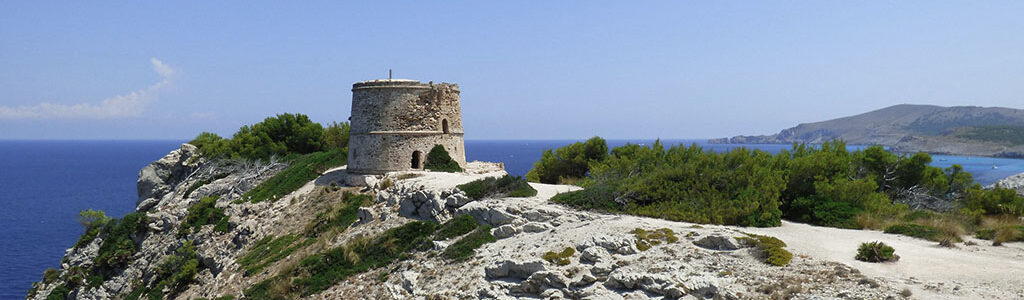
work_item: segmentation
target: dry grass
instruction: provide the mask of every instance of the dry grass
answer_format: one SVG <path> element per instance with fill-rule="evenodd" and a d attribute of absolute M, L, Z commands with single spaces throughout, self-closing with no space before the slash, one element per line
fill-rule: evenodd
<path fill-rule="evenodd" d="M 878 230 L 882 230 L 887 227 L 897 223 L 896 221 L 890 218 L 884 218 L 880 216 L 872 214 L 861 214 L 855 217 L 854 222 L 860 227 L 864 229 Z"/>

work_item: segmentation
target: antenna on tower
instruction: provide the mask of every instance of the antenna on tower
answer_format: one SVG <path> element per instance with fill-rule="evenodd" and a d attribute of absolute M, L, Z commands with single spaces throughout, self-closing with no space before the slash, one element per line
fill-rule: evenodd
<path fill-rule="evenodd" d="M 393 70 L 389 69 L 389 81 L 392 80 L 392 71 Z"/>

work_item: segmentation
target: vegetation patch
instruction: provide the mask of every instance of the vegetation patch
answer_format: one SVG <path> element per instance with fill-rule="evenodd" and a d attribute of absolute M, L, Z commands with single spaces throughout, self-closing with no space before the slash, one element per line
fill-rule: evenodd
<path fill-rule="evenodd" d="M 146 231 L 147 216 L 143 212 L 134 212 L 125 215 L 122 219 L 112 219 L 106 222 L 99 235 L 104 239 L 94 260 L 94 268 L 102 270 L 123 266 L 137 250 L 137 246 L 133 240 L 132 236 Z"/>
<path fill-rule="evenodd" d="M 1024 126 L 1014 125 L 1002 125 L 998 126 L 982 126 L 968 127 L 961 130 L 957 135 L 959 137 L 973 140 L 993 142 L 1002 144 L 1015 145 L 1020 145 L 1024 144 Z"/>
<path fill-rule="evenodd" d="M 197 232 L 205 225 L 215 225 L 214 230 L 223 233 L 228 232 L 229 228 L 229 217 L 224 214 L 224 209 L 216 207 L 216 202 L 221 196 L 217 195 L 203 198 L 188 208 L 188 213 L 184 220 L 180 224 L 178 232 L 178 237 L 183 237 L 193 232 Z"/>
<path fill-rule="evenodd" d="M 349 123 L 333 123 L 325 130 L 322 125 L 311 121 L 306 115 L 285 113 L 273 117 L 269 117 L 258 123 L 240 128 L 231 139 L 225 139 L 213 133 L 204 132 L 188 143 L 198 147 L 200 151 L 204 156 L 216 158 L 225 158 L 249 160 L 267 160 L 273 156 L 281 157 L 342 149 L 346 149 L 349 138 Z"/>
<path fill-rule="evenodd" d="M 783 241 L 775 237 L 760 235 L 748 234 L 748 237 L 741 237 L 737 239 L 740 242 L 749 246 L 755 247 L 758 252 L 758 257 L 765 263 L 776 266 L 785 266 L 792 260 L 792 253 L 782 248 L 786 247 L 786 245 Z"/>
<path fill-rule="evenodd" d="M 45 300 L 65 300 L 67 296 L 72 290 L 65 285 L 59 285 L 51 290 L 50 295 L 49 293 Z"/>
<path fill-rule="evenodd" d="M 671 229 L 665 228 L 657 229 L 649 231 L 641 228 L 636 228 L 630 233 L 633 233 L 636 239 L 635 244 L 637 248 L 642 251 L 646 251 L 652 247 L 663 243 L 674 243 L 678 241 L 678 238 Z"/>
<path fill-rule="evenodd" d="M 461 172 L 463 171 L 457 162 L 452 159 L 446 149 L 441 145 L 435 145 L 428 153 L 424 168 L 433 171 L 455 173 Z"/>
<path fill-rule="evenodd" d="M 318 212 L 312 222 L 307 225 L 304 231 L 306 236 L 310 238 L 315 238 L 331 229 L 336 228 L 343 230 L 346 229 L 358 220 L 358 208 L 372 202 L 372 196 L 364 194 L 354 194 L 346 192 L 342 196 L 342 202 L 323 212 Z"/>
<path fill-rule="evenodd" d="M 536 182 L 552 184 L 564 184 L 576 182 L 588 174 L 589 164 L 604 160 L 608 155 L 608 147 L 606 141 L 599 137 L 593 137 L 584 142 L 578 142 L 554 150 L 546 149 L 539 160 L 533 164 L 533 168 L 526 174 L 526 179 L 532 182 Z"/>
<path fill-rule="evenodd" d="M 435 240 L 445 240 L 464 235 L 476 229 L 479 225 L 473 217 L 467 214 L 463 214 L 456 217 L 442 225 L 434 237 Z"/>
<path fill-rule="evenodd" d="M 163 261 L 158 265 L 154 284 L 150 287 L 139 287 L 126 297 L 127 300 L 134 300 L 144 295 L 151 299 L 162 299 L 166 298 L 171 299 L 179 293 L 193 281 L 200 267 L 198 259 L 193 243 L 189 240 L 176 249 L 174 253 L 165 257 Z"/>
<path fill-rule="evenodd" d="M 270 265 L 290 255 L 295 251 L 311 244 L 317 240 L 308 238 L 299 242 L 295 242 L 300 239 L 294 235 L 285 235 L 280 237 L 269 236 L 262 239 L 252 246 L 248 253 L 236 261 L 246 276 L 258 273 Z"/>
<path fill-rule="evenodd" d="M 1024 226 L 1018 225 L 1005 225 L 994 228 L 978 230 L 975 235 L 976 238 L 987 240 L 993 240 L 993 245 L 997 246 L 1009 242 L 1024 242 Z"/>
<path fill-rule="evenodd" d="M 85 229 L 85 231 L 75 243 L 74 248 L 80 248 L 86 246 L 98 236 L 103 227 L 111 218 L 107 217 L 103 211 L 89 209 L 80 211 L 78 219 L 80 223 Z"/>
<path fill-rule="evenodd" d="M 942 231 L 935 227 L 924 225 L 909 223 L 903 223 L 890 226 L 884 229 L 884 233 L 897 234 L 924 239 L 937 242 L 942 240 L 943 235 Z"/>
<path fill-rule="evenodd" d="M 490 232 L 491 227 L 486 225 L 479 227 L 470 233 L 464 236 L 446 248 L 442 254 L 442 256 L 448 259 L 457 261 L 471 258 L 475 252 L 476 249 L 487 243 L 491 243 L 497 241 L 497 240 Z"/>
<path fill-rule="evenodd" d="M 458 189 L 464 191 L 469 198 L 476 200 L 482 199 L 486 197 L 490 197 L 502 195 L 510 197 L 529 197 L 537 195 L 537 190 L 531 187 L 527 181 L 521 177 L 506 175 L 502 177 L 487 177 L 457 186 Z"/>
<path fill-rule="evenodd" d="M 900 256 L 894 254 L 895 251 L 893 247 L 887 245 L 879 241 L 870 242 L 862 243 L 858 248 L 855 259 L 867 262 L 883 262 L 898 261 Z"/>
<path fill-rule="evenodd" d="M 275 200 L 296 190 L 308 182 L 317 178 L 323 172 L 331 168 L 346 164 L 347 150 L 341 149 L 337 149 L 325 152 L 320 152 L 304 155 L 293 160 L 289 166 L 241 196 L 243 198 L 255 203 L 261 202 L 267 200 Z"/>
<path fill-rule="evenodd" d="M 575 254 L 575 249 L 571 247 L 566 247 L 560 252 L 549 251 L 545 253 L 542 257 L 545 261 L 561 266 L 569 265 L 571 262 L 569 258 Z"/>
<path fill-rule="evenodd" d="M 328 288 L 347 277 L 389 264 L 395 261 L 407 259 L 412 251 L 430 247 L 429 237 L 437 230 L 437 223 L 416 221 L 389 230 L 374 238 L 357 238 L 343 246 L 309 256 L 301 260 L 298 266 L 284 272 L 280 275 L 266 280 L 247 289 L 244 294 L 250 299 L 278 299 L 295 298 L 310 295 Z"/>

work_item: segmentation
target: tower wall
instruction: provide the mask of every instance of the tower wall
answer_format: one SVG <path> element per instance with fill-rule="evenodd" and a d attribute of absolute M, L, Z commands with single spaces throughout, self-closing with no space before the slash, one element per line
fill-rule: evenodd
<path fill-rule="evenodd" d="M 442 145 L 459 165 L 465 168 L 465 155 L 459 95 L 459 87 L 454 84 L 437 84 L 406 80 L 375 80 L 353 84 L 353 91 L 348 163 L 349 173 L 380 174 L 392 171 L 414 170 L 421 169 L 430 150 L 435 145 Z M 418 154 L 418 168 L 414 164 L 416 159 L 414 154 Z"/>

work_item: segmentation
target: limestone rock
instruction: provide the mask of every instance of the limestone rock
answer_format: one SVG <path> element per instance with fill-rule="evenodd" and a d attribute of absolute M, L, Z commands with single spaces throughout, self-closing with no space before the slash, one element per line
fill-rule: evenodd
<path fill-rule="evenodd" d="M 626 237 L 620 237 L 604 234 L 600 234 L 592 237 L 577 246 L 577 249 L 585 250 L 590 247 L 596 246 L 604 248 L 609 252 L 624 255 L 628 255 L 637 253 L 637 248 L 636 250 L 634 239 Z"/>
<path fill-rule="evenodd" d="M 518 234 L 523 231 L 519 228 L 510 224 L 506 224 L 493 229 L 492 231 L 492 235 L 499 239 L 503 239 L 511 237 Z"/>
<path fill-rule="evenodd" d="M 487 279 L 509 278 L 526 279 L 536 272 L 547 270 L 541 260 L 525 261 L 501 260 L 493 263 L 485 268 L 485 275 Z"/>
<path fill-rule="evenodd" d="M 420 274 L 415 272 L 409 271 L 405 271 L 401 273 L 402 287 L 404 289 L 409 293 L 413 293 L 416 288 L 418 278 Z"/>
<path fill-rule="evenodd" d="M 699 240 L 692 242 L 696 245 L 703 248 L 713 250 L 735 250 L 740 248 L 739 244 L 734 238 L 726 236 L 718 235 L 711 235 L 703 238 Z"/>
<path fill-rule="evenodd" d="M 198 148 L 188 143 L 182 144 L 179 149 L 171 152 L 159 160 L 143 168 L 139 173 L 139 177 L 137 182 L 138 200 L 137 205 L 149 198 L 161 198 L 166 194 L 171 192 L 172 188 L 186 178 L 199 163 L 198 154 L 199 156 Z"/>
<path fill-rule="evenodd" d="M 544 232 L 554 227 L 547 223 L 534 222 L 530 222 L 524 225 L 523 226 L 523 231 L 529 233 Z"/>
<path fill-rule="evenodd" d="M 370 208 L 366 207 L 360 207 L 358 210 L 357 215 L 359 219 L 357 224 L 365 224 L 370 222 L 378 218 L 378 213 Z"/>

